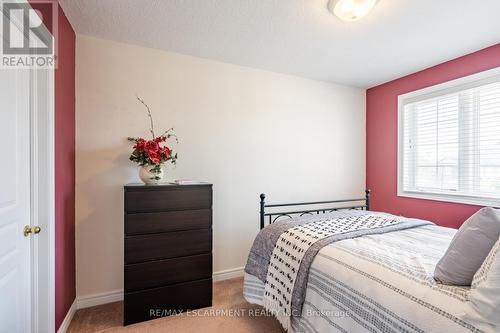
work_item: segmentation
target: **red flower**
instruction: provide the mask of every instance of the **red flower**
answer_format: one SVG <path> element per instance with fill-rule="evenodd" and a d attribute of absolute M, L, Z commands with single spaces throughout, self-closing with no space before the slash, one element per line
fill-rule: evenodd
<path fill-rule="evenodd" d="M 134 145 L 134 149 L 140 152 L 144 151 L 145 147 L 145 142 L 146 142 L 143 138 L 139 138 L 136 140 L 136 144 Z"/>
<path fill-rule="evenodd" d="M 160 160 L 157 153 L 155 152 L 148 152 L 148 156 L 152 164 L 157 164 L 161 161 Z"/>
<path fill-rule="evenodd" d="M 167 147 L 161 147 L 159 151 L 160 157 L 164 160 L 166 160 L 170 158 L 171 156 L 171 150 Z"/>
<path fill-rule="evenodd" d="M 156 141 L 152 140 L 145 142 L 145 150 L 148 154 L 153 153 L 157 154 L 159 149 L 159 145 Z"/>

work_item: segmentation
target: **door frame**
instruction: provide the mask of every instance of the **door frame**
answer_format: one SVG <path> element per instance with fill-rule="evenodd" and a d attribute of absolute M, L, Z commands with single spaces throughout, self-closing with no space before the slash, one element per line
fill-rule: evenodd
<path fill-rule="evenodd" d="M 55 158 L 55 136 L 54 69 L 30 69 L 30 106 L 31 160 L 30 164 L 31 172 L 31 226 L 39 225 L 43 230 L 36 236 L 31 238 L 31 262 L 32 268 L 31 273 L 32 321 L 32 333 L 55 332 L 55 168 L 54 164 Z"/>

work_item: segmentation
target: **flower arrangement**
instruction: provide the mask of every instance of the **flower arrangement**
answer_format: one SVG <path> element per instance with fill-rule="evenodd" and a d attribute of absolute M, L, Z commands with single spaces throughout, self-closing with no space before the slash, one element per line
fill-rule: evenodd
<path fill-rule="evenodd" d="M 157 183 L 162 179 L 163 173 L 162 167 L 164 163 L 169 162 L 175 165 L 177 160 L 177 153 L 174 154 L 171 148 L 166 145 L 166 141 L 171 138 L 175 139 L 176 143 L 178 143 L 177 137 L 173 132 L 173 127 L 164 132 L 159 136 L 155 135 L 153 118 L 149 107 L 142 99 L 137 96 L 137 100 L 143 105 L 145 106 L 150 122 L 150 132 L 153 139 L 147 140 L 141 137 L 136 138 L 132 137 L 127 138 L 129 141 L 134 142 L 133 151 L 129 158 L 131 161 L 135 162 L 141 167 L 140 176 L 143 181 L 147 184 L 153 184 Z"/>

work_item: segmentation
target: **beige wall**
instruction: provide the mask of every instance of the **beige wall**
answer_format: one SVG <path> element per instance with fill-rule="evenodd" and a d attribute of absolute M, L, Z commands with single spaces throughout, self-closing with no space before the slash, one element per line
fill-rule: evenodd
<path fill-rule="evenodd" d="M 167 170 L 167 180 L 190 178 L 214 183 L 214 271 L 244 267 L 247 253 L 258 230 L 258 194 L 264 191 L 271 202 L 298 201 L 334 198 L 363 194 L 365 180 L 365 94 L 364 90 L 145 48 L 79 36 L 77 40 L 77 287 L 77 295 L 82 296 L 118 290 L 123 287 L 123 184 L 138 181 L 137 168 L 128 158 L 132 146 L 124 139 L 128 136 L 147 136 L 148 122 L 144 108 L 135 101 L 135 93 L 145 99 L 152 109 L 158 131 L 174 126 L 181 143 L 174 147 L 179 153 L 178 166 Z"/>

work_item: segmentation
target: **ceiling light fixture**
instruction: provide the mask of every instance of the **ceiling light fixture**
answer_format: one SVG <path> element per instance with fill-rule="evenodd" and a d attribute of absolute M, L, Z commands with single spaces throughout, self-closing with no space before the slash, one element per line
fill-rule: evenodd
<path fill-rule="evenodd" d="M 378 0 L 329 0 L 328 7 L 329 11 L 335 15 L 342 20 L 347 21 L 355 21 L 367 15 L 373 8 Z"/>

